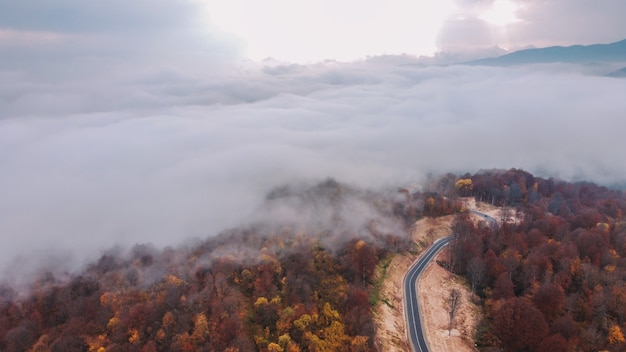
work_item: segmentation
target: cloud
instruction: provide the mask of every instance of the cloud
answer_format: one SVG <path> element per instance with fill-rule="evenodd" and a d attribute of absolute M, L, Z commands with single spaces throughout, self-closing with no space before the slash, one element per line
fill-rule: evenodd
<path fill-rule="evenodd" d="M 0 111 L 0 228 L 4 263 L 17 254 L 39 252 L 46 248 L 79 249 L 90 255 L 115 244 L 153 243 L 159 246 L 175 245 L 185 238 L 210 236 L 225 228 L 242 224 L 255 213 L 267 192 L 277 185 L 333 178 L 363 187 L 390 187 L 414 182 L 430 172 L 473 172 L 483 168 L 523 168 L 542 175 L 609 183 L 625 181 L 626 167 L 619 162 L 626 147 L 623 137 L 626 80 L 591 75 L 573 66 L 548 65 L 529 68 L 435 67 L 381 59 L 356 63 L 243 69 L 229 76 L 190 77 L 171 72 L 100 82 L 96 88 L 88 82 L 49 84 L 4 80 L 0 87 L 5 98 Z"/>
<path fill-rule="evenodd" d="M 626 9 L 626 3 L 618 0 L 610 0 L 599 3 L 593 3 L 583 0 L 566 1 L 562 0 L 557 1 L 519 0 L 520 8 L 517 14 L 522 21 L 511 28 L 512 40 L 529 44 L 541 45 L 549 43 L 565 45 L 580 44 L 592 44 L 600 42 L 613 42 L 626 38 L 626 26 L 620 14 L 625 13 Z"/>
<path fill-rule="evenodd" d="M 26 0 L 17 2 L 8 0 L 1 0 L 3 10 L 0 16 L 0 22 L 4 26 L 18 29 L 48 31 L 69 33 L 98 32 L 106 31 L 111 32 L 124 32 L 151 29 L 163 30 L 164 29 L 179 28 L 189 23 L 188 19 L 193 13 L 196 8 L 191 1 L 181 1 L 159 0 L 155 1 L 139 0 L 128 1 L 114 0 L 105 3 L 93 1 L 61 0 L 48 1 L 42 0 Z"/>
<path fill-rule="evenodd" d="M 285 65 L 276 62 L 252 63 L 240 60 L 238 45 L 217 30 L 198 31 L 193 24 L 199 4 L 163 1 L 147 8 L 144 2 L 106 3 L 114 9 L 98 9 L 94 2 L 55 1 L 59 8 L 37 1 L 2 2 L 3 14 L 12 14 L 0 30 L 0 248 L 0 272 L 17 268 L 8 264 L 18 255 L 21 263 L 56 252 L 50 261 L 83 261 L 116 244 L 153 243 L 158 246 L 176 245 L 186 238 L 208 236 L 255 218 L 267 192 L 278 185 L 318 181 L 330 177 L 360 187 L 386 188 L 415 182 L 428 173 L 477 171 L 482 168 L 524 168 L 532 172 L 569 179 L 588 179 L 603 183 L 624 182 L 626 171 L 623 160 L 626 103 L 623 98 L 626 81 L 590 74 L 603 69 L 556 65 L 510 68 L 426 66 L 411 57 L 381 57 L 349 64 Z M 32 20 L 27 11 L 62 11 L 73 19 L 66 23 L 53 18 Z M 97 17 L 94 25 L 73 16 Z M 164 29 L 154 25 L 168 14 Z"/>
<path fill-rule="evenodd" d="M 518 20 L 504 25 L 489 24 L 483 17 L 497 2 L 496 0 L 457 0 L 458 12 L 446 22 L 439 35 L 439 48 L 443 51 L 455 51 L 476 49 L 476 47 L 485 47 L 499 46 L 514 50 L 530 46 L 542 47 L 556 45 L 565 45 L 607 43 L 618 41 L 626 37 L 626 25 L 621 16 L 626 10 L 626 3 L 619 0 L 611 0 L 600 2 L 591 2 L 583 0 L 560 0 L 550 1 L 528 0 L 510 0 L 516 9 L 513 14 Z"/>
<path fill-rule="evenodd" d="M 10 1 L 0 0 L 0 6 L 3 10 L 0 14 L 0 72 L 17 72 L 32 79 L 56 82 L 62 80 L 90 80 L 95 86 L 102 80 L 117 79 L 122 72 L 127 80 L 131 73 L 140 74 L 179 67 L 193 68 L 195 74 L 220 71 L 241 56 L 243 45 L 239 39 L 217 29 L 209 20 L 207 7 L 201 2 L 192 0 L 175 1 L 171 0 L 148 1 L 144 0 L 121 1 L 117 0 L 104 2 L 71 0 L 44 1 L 40 0 Z"/>

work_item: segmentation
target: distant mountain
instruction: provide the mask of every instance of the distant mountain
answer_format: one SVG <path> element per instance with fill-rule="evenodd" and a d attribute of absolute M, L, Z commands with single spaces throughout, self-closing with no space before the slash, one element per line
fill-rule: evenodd
<path fill-rule="evenodd" d="M 608 76 L 612 77 L 616 77 L 620 78 L 622 77 L 626 77 L 626 67 L 625 67 L 618 70 L 612 72 L 607 75 Z M 626 189 L 625 187 L 624 189 Z"/>
<path fill-rule="evenodd" d="M 554 63 L 558 62 L 569 63 L 589 63 L 626 61 L 626 39 L 621 41 L 609 44 L 577 45 L 565 47 L 561 46 L 556 46 L 544 48 L 525 49 L 501 56 L 493 58 L 489 58 L 468 62 L 468 64 L 477 65 L 502 66 L 513 65 L 539 63 Z"/>

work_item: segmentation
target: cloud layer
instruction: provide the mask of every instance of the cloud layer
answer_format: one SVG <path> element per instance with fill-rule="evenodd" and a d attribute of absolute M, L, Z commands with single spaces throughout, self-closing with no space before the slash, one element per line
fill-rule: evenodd
<path fill-rule="evenodd" d="M 571 67 L 553 66 L 511 69 L 455 66 L 437 67 L 389 63 L 381 62 L 252 68 L 229 77 L 162 79 L 148 76 L 141 80 L 117 80 L 94 87 L 88 81 L 71 86 L 2 83 L 1 89 L 14 98 L 4 102 L 0 120 L 0 229 L 4 259 L 32 248 L 102 248 L 118 243 L 152 242 L 161 245 L 176 244 L 183 238 L 209 235 L 229 226 L 239 225 L 258 206 L 266 192 L 274 186 L 295 181 L 317 180 L 329 177 L 363 186 L 389 186 L 414 182 L 428 173 L 476 171 L 481 168 L 524 168 L 532 172 L 569 179 L 588 179 L 605 183 L 626 180 L 626 165 L 620 162 L 626 143 L 623 139 L 626 80 L 584 74 Z"/>
<path fill-rule="evenodd" d="M 455 0 L 459 11 L 447 21 L 439 35 L 439 48 L 444 51 L 474 50 L 478 47 L 500 46 L 510 49 L 517 49 L 530 46 L 542 47 L 556 45 L 592 44 L 616 42 L 626 37 L 626 24 L 621 17 L 626 11 L 626 2 L 619 0 L 610 0 L 599 2 L 592 2 L 584 0 L 555 0 L 551 1 L 533 0 L 509 0 L 515 9 L 514 14 L 518 21 L 502 25 L 492 25 L 481 16 L 504 0 Z"/>
<path fill-rule="evenodd" d="M 113 245 L 150 242 L 160 246 L 175 245 L 190 237 L 204 237 L 253 218 L 267 191 L 285 183 L 316 181 L 330 177 L 363 187 L 391 187 L 416 182 L 428 173 L 477 171 L 482 168 L 522 168 L 543 175 L 608 183 L 626 181 L 626 166 L 623 161 L 626 100 L 626 80 L 597 76 L 609 68 L 553 65 L 524 68 L 446 67 L 424 66 L 409 57 L 383 57 L 350 64 L 327 63 L 307 66 L 241 62 L 238 44 L 216 29 L 200 30 L 195 21 L 197 4 L 163 0 L 150 7 L 144 1 L 107 3 L 107 8 L 90 8 L 85 1 L 56 1 L 57 8 L 44 1 L 0 1 L 0 150 L 0 271 L 9 271 L 57 251 L 54 261 L 69 262 L 71 252 L 78 263 Z M 20 255 L 23 259 L 13 266 L 7 264 Z M 51 11 L 59 16 L 41 15 Z"/>

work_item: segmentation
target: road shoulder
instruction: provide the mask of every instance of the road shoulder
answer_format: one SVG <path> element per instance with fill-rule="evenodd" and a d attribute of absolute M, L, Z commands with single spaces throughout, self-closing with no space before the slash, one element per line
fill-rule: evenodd
<path fill-rule="evenodd" d="M 420 301 L 422 321 L 429 346 L 431 351 L 457 351 L 462 352 L 477 351 L 474 347 L 473 338 L 480 315 L 480 307 L 472 303 L 471 296 L 467 286 L 461 277 L 452 274 L 440 266 L 433 260 L 418 281 L 418 296 Z M 449 316 L 448 311 L 448 299 L 453 288 L 461 291 L 460 307 L 456 315 L 450 335 L 448 333 Z M 441 259 L 444 254 L 440 253 L 435 259 Z"/>
<path fill-rule="evenodd" d="M 416 254 L 405 253 L 396 255 L 388 266 L 385 279 L 381 288 L 381 297 L 383 302 L 375 308 L 375 322 L 377 329 L 375 344 L 385 351 L 396 352 L 409 350 L 407 338 L 403 299 L 403 279 L 410 266 L 420 256 Z M 438 218 L 427 218 L 419 220 L 411 230 L 411 238 L 417 245 L 420 254 L 436 240 L 450 235 L 450 226 L 455 216 L 446 216 Z"/>

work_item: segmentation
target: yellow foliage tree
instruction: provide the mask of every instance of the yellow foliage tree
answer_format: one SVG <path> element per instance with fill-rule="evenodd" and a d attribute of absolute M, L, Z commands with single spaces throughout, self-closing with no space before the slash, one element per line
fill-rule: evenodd
<path fill-rule="evenodd" d="M 279 345 L 284 348 L 292 341 L 290 335 L 287 333 L 284 334 L 280 336 L 279 335 L 278 341 Z"/>
<path fill-rule="evenodd" d="M 318 336 L 308 331 L 305 335 L 309 345 L 309 351 L 318 352 L 329 352 L 336 351 L 330 344 L 329 342 L 322 339 Z"/>
<path fill-rule="evenodd" d="M 613 325 L 609 330 L 608 337 L 607 335 L 607 340 L 609 344 L 617 344 L 625 342 L 625 338 L 622 332 L 620 327 L 617 325 Z"/>
<path fill-rule="evenodd" d="M 287 352 L 301 352 L 299 345 L 292 341 L 293 342 L 289 342 L 285 350 Z"/>
<path fill-rule="evenodd" d="M 312 319 L 310 315 L 306 314 L 305 314 L 301 316 L 301 317 L 294 321 L 294 325 L 298 328 L 303 331 L 308 327 Z"/>
<path fill-rule="evenodd" d="M 196 315 L 194 323 L 194 329 L 192 334 L 190 338 L 193 344 L 197 346 L 203 344 L 206 340 L 209 335 L 209 329 L 207 317 L 206 318 L 205 314 L 199 313 L 201 314 Z"/>
<path fill-rule="evenodd" d="M 281 346 L 277 344 L 272 342 L 273 343 L 269 343 L 267 347 L 268 352 L 284 352 L 284 350 Z"/>
<path fill-rule="evenodd" d="M 340 316 L 339 312 L 336 310 L 332 309 L 331 305 L 327 302 L 325 302 L 323 306 L 321 318 L 320 316 L 320 322 L 321 326 L 329 326 L 331 325 L 333 321 L 337 321 L 341 319 Z"/>
<path fill-rule="evenodd" d="M 269 303 L 268 299 L 265 297 L 260 297 L 255 301 L 254 306 L 256 308 L 260 307 L 258 306 L 268 305 Z"/>
<path fill-rule="evenodd" d="M 175 286 L 182 286 L 185 282 L 176 276 L 174 275 L 168 275 L 166 278 L 166 282 Z"/>
<path fill-rule="evenodd" d="M 139 333 L 137 329 L 131 329 L 129 332 L 129 336 L 128 341 L 132 344 L 136 344 L 140 342 L 140 338 Z"/>
<path fill-rule="evenodd" d="M 366 245 L 365 241 L 361 240 L 360 240 L 356 242 L 354 246 L 356 250 L 358 250 L 364 246 L 365 245 Z"/>
<path fill-rule="evenodd" d="M 162 320 L 162 325 L 165 329 L 166 328 L 173 326 L 174 322 L 175 322 L 174 315 L 169 311 L 165 313 Z"/>
<path fill-rule="evenodd" d="M 112 331 L 113 331 L 118 327 L 120 323 L 120 319 L 116 317 L 112 317 L 109 321 L 107 325 L 107 328 Z"/>
<path fill-rule="evenodd" d="M 277 332 L 280 334 L 282 334 L 290 329 L 292 325 L 292 321 L 291 317 L 294 315 L 295 311 L 292 307 L 287 307 L 283 309 L 282 309 L 279 314 L 279 319 L 276 324 Z M 289 336 L 288 334 L 285 335 Z"/>
<path fill-rule="evenodd" d="M 322 335 L 325 341 L 329 342 L 328 343 L 335 352 L 341 350 L 345 343 L 351 339 L 345 333 L 345 325 L 338 321 L 333 321 L 330 326 L 322 330 Z"/>
<path fill-rule="evenodd" d="M 455 188 L 459 191 L 461 195 L 465 196 L 469 194 L 469 193 L 472 189 L 472 180 L 470 179 L 459 179 L 455 184 Z"/>
<path fill-rule="evenodd" d="M 368 349 L 367 343 L 370 337 L 366 336 L 356 336 L 352 339 L 351 344 L 351 350 L 354 351 L 367 351 Z"/>

